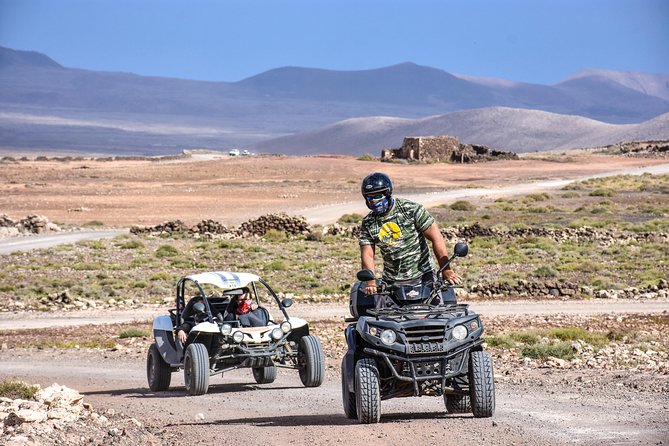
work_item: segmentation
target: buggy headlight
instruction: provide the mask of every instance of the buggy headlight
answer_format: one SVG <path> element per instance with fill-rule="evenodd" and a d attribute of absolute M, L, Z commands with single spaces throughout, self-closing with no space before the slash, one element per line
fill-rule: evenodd
<path fill-rule="evenodd" d="M 285 321 L 281 323 L 280 327 L 282 332 L 284 333 L 288 333 L 292 329 L 292 325 L 287 321 Z"/>
<path fill-rule="evenodd" d="M 378 334 L 378 330 L 377 327 L 371 326 L 370 325 L 368 329 L 369 333 L 373 336 L 376 336 Z"/>
<path fill-rule="evenodd" d="M 391 345 L 395 343 L 396 339 L 396 333 L 392 330 L 388 329 L 381 332 L 380 337 L 381 341 L 386 345 Z"/>
<path fill-rule="evenodd" d="M 281 328 L 274 328 L 271 332 L 271 336 L 273 340 L 278 340 L 282 338 L 284 333 L 283 332 Z"/>
<path fill-rule="evenodd" d="M 452 332 L 452 336 L 454 339 L 461 340 L 465 339 L 467 337 L 468 333 L 467 329 L 462 325 L 457 325 L 453 328 Z"/>
<path fill-rule="evenodd" d="M 229 324 L 222 324 L 220 328 L 220 330 L 221 334 L 225 335 L 229 335 L 230 334 L 232 330 L 232 326 Z"/>
<path fill-rule="evenodd" d="M 244 333 L 240 331 L 235 331 L 232 337 L 234 342 L 239 343 L 240 343 L 243 341 L 244 337 Z"/>

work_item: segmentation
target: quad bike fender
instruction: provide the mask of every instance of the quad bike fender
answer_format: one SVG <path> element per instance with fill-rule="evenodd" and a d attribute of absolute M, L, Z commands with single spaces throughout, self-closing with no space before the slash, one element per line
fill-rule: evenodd
<path fill-rule="evenodd" d="M 345 330 L 345 337 L 348 347 L 348 348 L 343 360 L 341 373 L 345 379 L 349 392 L 355 392 L 354 377 L 355 370 L 356 334 L 355 325 L 349 325 Z"/>
<path fill-rule="evenodd" d="M 167 364 L 174 366 L 180 364 L 177 348 L 174 337 L 174 333 L 172 323 L 170 316 L 159 316 L 154 319 L 153 330 L 154 338 L 159 352 Z"/>

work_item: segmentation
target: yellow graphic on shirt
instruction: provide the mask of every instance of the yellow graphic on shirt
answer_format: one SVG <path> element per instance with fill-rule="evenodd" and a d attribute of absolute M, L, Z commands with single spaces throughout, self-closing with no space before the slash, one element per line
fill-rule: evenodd
<path fill-rule="evenodd" d="M 396 223 L 392 222 L 388 222 L 383 225 L 380 229 L 379 234 L 379 238 L 381 242 L 386 244 L 391 245 L 398 243 L 401 236 L 401 231 L 399 227 Z"/>

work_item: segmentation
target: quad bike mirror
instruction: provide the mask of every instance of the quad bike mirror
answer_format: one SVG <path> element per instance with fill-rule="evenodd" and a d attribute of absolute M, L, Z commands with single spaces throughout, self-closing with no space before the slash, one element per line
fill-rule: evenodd
<path fill-rule="evenodd" d="M 283 308 L 287 308 L 293 305 L 293 300 L 289 298 L 286 298 L 281 301 L 281 304 Z"/>
<path fill-rule="evenodd" d="M 455 256 L 459 257 L 463 257 L 467 256 L 468 252 L 468 245 L 465 243 L 460 243 L 456 243 L 456 244 L 454 248 L 454 252 Z"/>
<path fill-rule="evenodd" d="M 360 281 L 364 281 L 364 282 L 372 280 L 375 280 L 375 275 L 371 270 L 367 269 L 363 269 L 358 272 L 356 278 Z"/>

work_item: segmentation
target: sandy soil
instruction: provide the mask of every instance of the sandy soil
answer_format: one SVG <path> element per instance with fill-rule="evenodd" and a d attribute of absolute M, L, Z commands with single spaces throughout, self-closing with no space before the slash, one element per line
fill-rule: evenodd
<path fill-rule="evenodd" d="M 0 186 L 0 210 L 16 220 L 35 213 L 48 217 L 51 221 L 78 225 L 97 220 L 107 226 L 128 227 L 135 224 L 152 225 L 168 220 L 179 219 L 190 225 L 207 218 L 234 225 L 270 212 L 286 212 L 290 214 L 304 214 L 306 210 L 331 205 L 338 205 L 347 212 L 365 213 L 366 209 L 359 197 L 359 183 L 365 175 L 374 171 L 383 171 L 392 176 L 398 196 L 447 191 L 452 189 L 475 188 L 499 189 L 513 184 L 577 178 L 642 166 L 666 164 L 666 160 L 598 156 L 584 153 L 561 158 L 561 162 L 550 161 L 549 157 L 464 165 L 439 164 L 425 165 L 392 164 L 357 160 L 349 157 L 267 157 L 196 159 L 173 161 L 25 161 L 0 163 L 0 177 L 5 179 Z M 454 199 L 445 195 L 444 202 Z"/>

